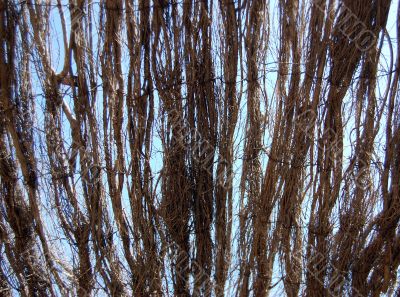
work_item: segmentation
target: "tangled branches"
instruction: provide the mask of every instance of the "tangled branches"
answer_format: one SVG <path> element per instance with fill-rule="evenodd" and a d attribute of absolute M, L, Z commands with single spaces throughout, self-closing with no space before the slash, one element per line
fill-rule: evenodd
<path fill-rule="evenodd" d="M 0 0 L 0 295 L 43 296 L 261 296 L 276 295 L 299 296 L 378 296 L 382 294 L 399 294 L 400 223 L 400 103 L 398 93 L 400 69 L 400 10 L 389 0 L 374 0 L 367 4 L 360 0 L 192 1 L 111 0 L 29 1 Z"/>

